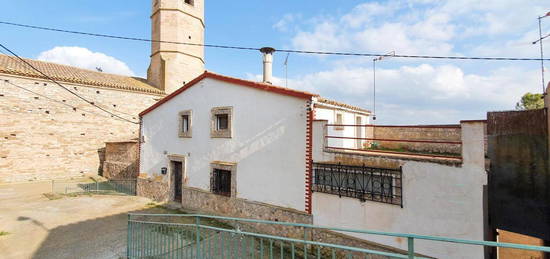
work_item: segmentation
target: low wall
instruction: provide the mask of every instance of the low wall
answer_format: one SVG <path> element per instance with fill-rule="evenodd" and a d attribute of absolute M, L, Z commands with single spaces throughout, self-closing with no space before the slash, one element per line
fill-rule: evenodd
<path fill-rule="evenodd" d="M 138 143 L 135 141 L 129 141 L 127 142 L 110 142 L 106 143 L 105 152 L 105 160 L 103 163 L 102 177 L 103 176 L 109 179 L 136 179 L 138 175 Z"/>
<path fill-rule="evenodd" d="M 461 142 L 461 130 L 460 125 L 425 125 L 421 126 L 375 126 L 372 133 L 374 138 L 381 139 L 416 140 L 440 141 Z M 461 144 L 425 143 L 405 142 L 383 141 L 374 141 L 378 143 L 378 147 L 383 149 L 409 151 L 436 153 L 447 154 L 461 154 Z"/>
<path fill-rule="evenodd" d="M 170 192 L 169 183 L 158 179 L 150 178 L 146 178 L 138 177 L 137 180 L 136 192 L 138 196 L 146 197 L 158 202 L 167 202 L 170 196 Z"/>
<path fill-rule="evenodd" d="M 204 213 L 224 216 L 275 221 L 290 222 L 309 224 L 313 222 L 311 215 L 293 209 L 281 207 L 259 202 L 213 194 L 209 192 L 200 189 L 188 187 L 184 187 L 183 192 L 182 204 L 184 208 L 188 208 L 194 210 Z M 299 238 L 303 238 L 303 230 L 291 227 L 282 227 L 278 225 L 266 225 L 250 224 L 256 229 L 268 234 Z"/>
<path fill-rule="evenodd" d="M 289 222 L 307 224 L 313 224 L 313 219 L 312 215 L 296 210 L 248 200 L 218 195 L 196 188 L 184 187 L 182 204 L 184 208 L 200 212 L 201 213 L 232 217 L 267 220 L 272 221 Z M 316 229 L 309 229 L 304 232 L 304 228 L 300 227 L 284 227 L 279 225 L 248 223 L 240 223 L 238 227 L 242 230 L 249 231 L 255 231 L 267 234 L 299 239 L 303 239 L 306 234 L 308 240 L 330 243 L 388 252 L 405 253 L 405 251 L 356 238 L 351 236 L 331 231 Z M 376 259 L 387 258 L 373 255 L 369 258 Z M 321 251 L 325 255 L 330 257 L 330 251 Z M 234 225 L 234 222 L 228 220 L 227 224 Z M 344 254 L 338 256 L 344 257 Z"/>

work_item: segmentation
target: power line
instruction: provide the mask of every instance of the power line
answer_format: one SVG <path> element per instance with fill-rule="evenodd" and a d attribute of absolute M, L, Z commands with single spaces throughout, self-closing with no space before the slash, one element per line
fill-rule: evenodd
<path fill-rule="evenodd" d="M 24 59 L 19 56 L 11 50 L 2 44 L 0 42 L 0 47 L 4 49 L 10 53 L 17 58 L 18 61 L 22 62 L 54 83 L 75 96 L 93 106 L 113 116 L 124 121 L 135 124 L 140 124 L 137 122 L 135 122 L 127 119 L 111 112 L 104 108 L 99 106 L 74 92 L 64 86 L 40 70 L 35 67 Z M 8 55 L 8 57 L 9 57 L 15 60 L 14 58 Z"/>
<path fill-rule="evenodd" d="M 4 82 L 15 87 L 31 93 L 44 98 L 45 99 L 49 101 L 63 105 L 72 108 L 74 111 L 79 110 L 83 111 L 87 113 L 97 115 L 97 116 L 108 117 L 103 115 L 90 111 L 84 109 L 80 109 L 77 107 L 64 102 L 65 101 L 60 101 L 50 97 L 43 94 L 38 93 L 34 91 L 24 87 L 20 85 L 15 84 L 12 82 L 8 80 L 4 80 Z"/>
<path fill-rule="evenodd" d="M 49 31 L 98 37 L 118 39 L 144 42 L 177 44 L 182 45 L 196 46 L 227 49 L 250 50 L 259 51 L 261 48 L 237 46 L 195 43 L 171 41 L 155 40 L 142 38 L 94 33 L 70 30 L 47 27 L 0 21 L 1 24 L 26 28 Z M 398 58 L 436 59 L 465 60 L 480 60 L 503 61 L 539 61 L 543 60 L 550 61 L 550 57 L 546 59 L 542 58 L 526 58 L 504 57 L 454 56 L 443 56 L 421 55 L 396 55 L 391 56 Z M 339 52 L 315 51 L 302 50 L 284 49 L 275 49 L 279 52 L 294 53 L 304 54 L 327 55 L 349 56 L 384 57 L 388 55 L 376 53 Z"/>

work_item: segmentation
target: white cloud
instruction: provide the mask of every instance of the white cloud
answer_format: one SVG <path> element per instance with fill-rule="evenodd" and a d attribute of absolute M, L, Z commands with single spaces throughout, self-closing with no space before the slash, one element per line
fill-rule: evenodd
<path fill-rule="evenodd" d="M 549 0 L 533 0 L 527 3 L 523 0 L 403 0 L 371 2 L 360 4 L 341 16 L 320 16 L 293 20 L 294 28 L 289 41 L 293 48 L 311 50 L 386 53 L 392 50 L 399 54 L 538 57 L 538 49 L 529 44 L 538 37 L 537 16 L 550 10 Z M 540 72 L 534 62 L 486 62 L 462 61 L 463 67 L 455 65 L 457 61 L 439 60 L 431 64 L 418 64 L 429 60 L 412 60 L 413 63 L 403 63 L 403 59 L 391 59 L 381 68 L 377 69 L 377 114 L 381 123 L 456 123 L 461 120 L 485 118 L 487 111 L 514 109 L 515 104 L 526 91 L 541 93 Z M 289 87 L 305 90 L 320 94 L 325 97 L 372 109 L 373 99 L 371 59 L 353 58 L 334 58 L 325 63 L 334 67 L 320 72 L 301 75 L 289 80 Z M 285 81 L 276 78 L 275 83 L 283 86 Z M 550 30 L 549 21 L 543 31 Z M 546 45 L 546 52 L 550 53 L 550 44 Z"/>
<path fill-rule="evenodd" d="M 274 28 L 282 32 L 284 32 L 288 31 L 293 28 L 295 21 L 301 18 L 301 14 L 287 14 L 283 16 L 283 18 L 273 25 L 273 29 Z"/>
<path fill-rule="evenodd" d="M 461 68 L 453 65 L 437 65 L 422 64 L 415 66 L 404 66 L 393 69 L 377 69 L 377 115 L 381 123 L 411 123 L 416 124 L 429 123 L 433 124 L 446 123 L 457 123 L 461 120 L 468 119 L 484 119 L 488 111 L 514 109 L 515 104 L 525 92 L 540 92 L 540 76 L 537 70 L 528 70 L 517 67 L 504 67 L 489 71 L 484 75 L 464 72 Z M 322 96 L 369 109 L 373 109 L 373 73 L 370 67 L 356 67 L 344 67 L 303 75 L 297 78 L 289 79 L 289 87 L 316 93 Z M 283 78 L 275 78 L 274 83 L 278 85 L 286 85 Z M 248 75 L 249 79 L 262 80 L 260 75 Z"/>
<path fill-rule="evenodd" d="M 341 16 L 330 16 L 324 15 L 303 20 L 296 17 L 286 16 L 280 22 L 285 23 L 291 17 L 296 31 L 290 41 L 294 48 L 312 50 L 335 51 L 356 51 L 384 53 L 392 50 L 402 54 L 423 54 L 442 55 L 471 54 L 463 48 L 463 44 L 468 44 L 470 39 L 477 39 L 484 38 L 483 42 L 492 43 L 500 46 L 504 43 L 515 39 L 536 27 L 536 16 L 547 12 L 550 6 L 546 0 L 534 0 L 527 3 L 523 0 L 488 0 L 484 1 L 474 0 L 450 0 L 438 1 L 426 0 L 406 1 L 371 2 L 360 4 Z M 490 44 L 485 48 L 492 48 Z M 484 48 L 485 44 L 479 47 Z"/>
<path fill-rule="evenodd" d="M 134 72 L 123 62 L 115 58 L 99 52 L 93 52 L 86 48 L 76 47 L 59 46 L 40 53 L 37 59 L 50 62 L 68 65 L 96 71 L 96 68 L 101 68 L 106 73 L 119 74 L 121 75 L 134 76 Z"/>

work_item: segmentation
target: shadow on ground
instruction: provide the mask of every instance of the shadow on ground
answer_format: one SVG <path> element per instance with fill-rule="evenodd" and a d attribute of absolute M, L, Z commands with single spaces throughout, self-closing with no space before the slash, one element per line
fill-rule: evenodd
<path fill-rule="evenodd" d="M 36 259 L 51 258 L 126 258 L 127 226 L 128 213 L 134 212 L 139 213 L 172 214 L 182 214 L 182 211 L 170 209 L 157 205 L 149 204 L 147 208 L 93 219 L 56 227 L 50 230 L 46 238 L 41 244 L 32 257 Z M 42 223 L 29 217 L 21 217 L 21 220 L 25 220 L 30 221 L 37 225 L 42 225 Z M 180 222 L 183 223 L 192 223 L 193 219 L 187 219 L 191 222 Z"/>

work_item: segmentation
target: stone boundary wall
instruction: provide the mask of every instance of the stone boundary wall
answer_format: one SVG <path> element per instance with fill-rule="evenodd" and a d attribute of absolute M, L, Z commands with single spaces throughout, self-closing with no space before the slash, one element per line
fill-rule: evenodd
<path fill-rule="evenodd" d="M 103 164 L 102 176 L 109 179 L 136 179 L 138 175 L 138 141 L 129 141 L 127 142 L 112 142 L 106 143 L 105 152 L 105 160 Z"/>
<path fill-rule="evenodd" d="M 397 126 L 386 127 L 384 126 L 374 126 L 373 133 L 374 138 L 383 139 L 416 140 L 444 141 L 461 142 L 461 130 L 460 125 L 454 125 L 458 127 L 448 127 L 448 125 L 442 125 L 442 128 L 437 128 L 439 125 L 422 125 L 422 127 L 406 126 L 401 127 Z M 410 151 L 422 152 L 460 154 L 461 152 L 461 144 L 423 143 L 405 142 L 375 141 L 379 143 L 379 147 L 386 149 Z"/>
<path fill-rule="evenodd" d="M 156 179 L 138 177 L 137 180 L 136 192 L 137 196 L 142 196 L 153 200 L 159 202 L 165 202 L 169 201 L 170 195 L 170 190 L 168 182 L 160 181 Z"/>
<path fill-rule="evenodd" d="M 267 220 L 272 221 L 289 222 L 307 224 L 313 224 L 313 216 L 304 212 L 263 203 L 237 198 L 218 195 L 196 188 L 184 187 L 182 204 L 184 208 L 202 213 L 230 217 Z M 240 230 L 259 232 L 267 234 L 299 239 L 303 239 L 306 232 L 309 240 L 358 247 L 380 251 L 400 253 L 406 253 L 402 250 L 393 248 L 353 237 L 332 231 L 317 229 L 309 229 L 304 232 L 304 228 L 300 227 L 285 226 L 270 224 L 244 223 L 237 223 Z M 372 255 L 370 258 L 377 259 L 385 259 L 386 257 Z M 330 256 L 330 250 L 322 251 L 323 255 Z M 226 223 L 236 227 L 234 221 L 227 221 Z M 344 254 L 340 254 L 337 256 L 344 256 Z"/>
<path fill-rule="evenodd" d="M 137 138 L 139 125 L 120 120 L 94 107 L 47 80 L 12 76 L 0 73 L 0 182 L 19 182 L 37 180 L 61 179 L 81 176 L 85 174 L 97 174 L 102 168 L 101 162 L 102 150 L 107 142 L 126 141 Z M 138 114 L 162 97 L 157 95 L 67 83 L 62 82 L 63 85 L 97 105 L 132 121 L 139 121 Z"/>

